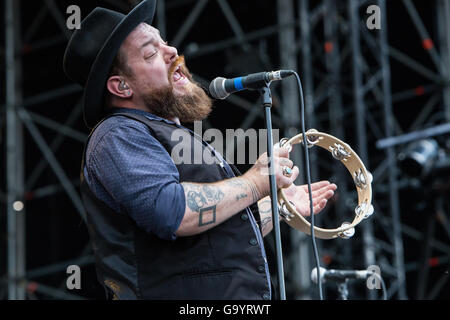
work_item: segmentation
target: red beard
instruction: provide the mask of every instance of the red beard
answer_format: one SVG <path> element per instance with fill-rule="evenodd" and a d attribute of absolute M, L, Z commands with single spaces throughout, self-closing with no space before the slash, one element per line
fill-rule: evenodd
<path fill-rule="evenodd" d="M 143 95 L 143 100 L 150 112 L 160 117 L 167 119 L 178 118 L 182 122 L 186 122 L 186 123 L 203 120 L 209 115 L 212 109 L 212 102 L 211 100 L 204 91 L 193 79 L 184 62 L 184 57 L 180 56 L 171 66 L 168 76 L 170 84 L 166 87 L 158 89 L 153 89 Z M 174 95 L 173 88 L 173 75 L 178 66 L 185 77 L 189 79 L 190 83 L 188 84 L 189 88 L 188 93 L 181 96 Z"/>

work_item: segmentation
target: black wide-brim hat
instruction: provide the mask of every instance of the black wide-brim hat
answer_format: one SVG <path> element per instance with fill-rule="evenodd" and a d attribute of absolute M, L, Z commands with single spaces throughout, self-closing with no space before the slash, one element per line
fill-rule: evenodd
<path fill-rule="evenodd" d="M 110 70 L 122 43 L 127 37 L 139 24 L 144 22 L 151 25 L 153 20 L 156 4 L 156 0 L 144 0 L 126 15 L 107 9 L 99 7 L 95 8 L 81 23 L 80 28 L 75 31 L 70 39 L 65 52 L 63 64 L 64 70 L 67 76 L 84 87 L 83 102 L 83 109 L 84 121 L 89 128 L 93 128 L 104 116 L 103 107 L 103 101 L 104 93 Z"/>

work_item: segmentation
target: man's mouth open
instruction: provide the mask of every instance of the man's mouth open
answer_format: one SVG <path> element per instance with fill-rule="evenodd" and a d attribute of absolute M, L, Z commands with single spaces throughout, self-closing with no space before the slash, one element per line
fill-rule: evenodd
<path fill-rule="evenodd" d="M 177 66 L 175 70 L 172 77 L 173 83 L 177 85 L 181 85 L 183 86 L 188 83 L 188 80 L 181 70 L 181 66 Z"/>

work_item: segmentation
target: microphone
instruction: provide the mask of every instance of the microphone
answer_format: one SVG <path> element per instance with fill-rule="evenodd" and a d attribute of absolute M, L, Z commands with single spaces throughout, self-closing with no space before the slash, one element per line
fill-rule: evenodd
<path fill-rule="evenodd" d="M 279 80 L 294 74 L 293 71 L 285 70 L 277 70 L 279 71 L 263 72 L 250 74 L 246 76 L 227 79 L 220 77 L 215 78 L 210 84 L 209 89 L 211 96 L 217 99 L 224 99 L 229 96 L 229 94 L 239 91 L 247 89 L 253 90 L 260 89 L 266 86 L 272 81 Z"/>
<path fill-rule="evenodd" d="M 319 268 L 321 281 L 324 282 L 327 280 L 336 281 L 341 282 L 339 281 L 344 281 L 347 279 L 365 279 L 374 273 L 368 270 L 334 270 L 332 269 L 328 270 L 322 267 Z M 317 268 L 314 268 L 311 273 L 311 279 L 314 283 L 318 282 L 317 272 Z"/>

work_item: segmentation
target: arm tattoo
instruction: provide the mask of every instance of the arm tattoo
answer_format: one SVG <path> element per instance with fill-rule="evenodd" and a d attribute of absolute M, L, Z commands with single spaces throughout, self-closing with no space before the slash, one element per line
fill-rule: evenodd
<path fill-rule="evenodd" d="M 202 208 L 206 203 L 206 198 L 200 192 L 192 190 L 187 191 L 187 204 L 190 209 L 195 212 L 199 212 L 200 208 Z"/>
<path fill-rule="evenodd" d="M 224 196 L 224 193 L 217 187 L 213 187 L 206 185 L 204 185 L 203 188 L 204 193 L 209 201 L 216 201 L 220 202 L 220 200 L 222 200 Z"/>
<path fill-rule="evenodd" d="M 261 220 L 261 228 L 263 232 L 264 233 L 267 226 L 271 223 L 272 219 L 272 217 L 270 216 L 268 217 L 267 217 Z"/>
<path fill-rule="evenodd" d="M 242 189 L 246 189 L 246 184 L 243 179 L 239 178 L 234 178 L 227 180 L 227 183 L 232 186 L 238 187 Z"/>
<path fill-rule="evenodd" d="M 253 202 L 259 201 L 260 197 L 259 193 L 256 187 L 252 182 L 248 181 L 246 181 L 250 188 L 252 193 L 253 198 Z"/>
<path fill-rule="evenodd" d="M 216 205 L 200 209 L 199 216 L 199 222 L 198 227 L 203 226 L 217 222 L 216 221 Z"/>
<path fill-rule="evenodd" d="M 241 194 L 236 196 L 236 200 L 239 201 L 239 200 L 247 197 L 247 194 L 243 193 Z"/>
<path fill-rule="evenodd" d="M 220 188 L 215 186 L 210 186 L 206 185 L 200 186 L 192 184 L 187 184 L 183 184 L 186 191 L 186 199 L 188 207 L 194 212 L 199 213 L 199 222 L 198 226 L 202 226 L 216 222 L 216 208 L 217 206 L 223 198 L 224 194 Z"/>
<path fill-rule="evenodd" d="M 265 214 L 270 213 L 272 212 L 271 201 L 269 200 L 265 200 L 258 203 L 258 207 L 260 214 Z"/>
<path fill-rule="evenodd" d="M 271 198 L 258 202 L 258 208 L 260 216 L 260 222 L 259 222 L 261 230 L 263 234 L 264 235 L 270 231 L 269 228 L 271 227 L 272 219 L 272 215 Z"/>
<path fill-rule="evenodd" d="M 249 187 L 251 192 L 253 201 L 254 202 L 258 201 L 260 199 L 260 195 L 258 190 L 254 183 L 244 178 L 233 178 L 229 180 L 228 179 L 228 184 L 232 186 L 239 187 L 240 189 L 247 190 Z"/>

